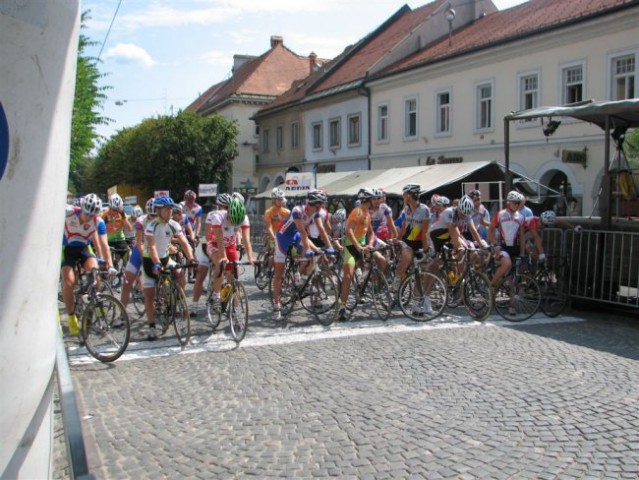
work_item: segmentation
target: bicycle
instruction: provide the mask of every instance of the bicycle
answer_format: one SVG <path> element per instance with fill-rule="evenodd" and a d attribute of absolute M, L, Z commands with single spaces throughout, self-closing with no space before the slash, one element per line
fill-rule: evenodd
<path fill-rule="evenodd" d="M 562 313 L 569 301 L 568 290 L 568 268 L 566 258 L 559 258 L 558 262 L 554 261 L 559 257 L 548 256 L 544 262 L 536 262 L 535 265 L 530 257 L 528 263 L 531 268 L 531 273 L 540 290 L 541 296 L 540 310 L 548 317 L 555 317 Z M 550 268 L 549 264 L 555 264 L 554 268 Z"/>
<path fill-rule="evenodd" d="M 118 299 L 107 293 L 101 293 L 98 289 L 98 272 L 96 268 L 88 272 L 84 272 L 79 261 L 75 266 L 76 276 L 78 282 L 74 290 L 74 310 L 80 324 L 80 330 L 78 334 L 80 342 L 94 358 L 104 363 L 114 362 L 126 351 L 130 338 L 130 322 L 125 308 Z"/>
<path fill-rule="evenodd" d="M 256 285 L 259 290 L 264 290 L 268 285 L 273 274 L 274 269 L 272 260 L 273 256 L 272 250 L 266 243 L 265 245 L 259 254 L 256 261 L 254 269 L 254 276 Z"/>
<path fill-rule="evenodd" d="M 396 299 L 402 312 L 409 318 L 415 321 L 424 322 L 432 320 L 442 313 L 447 303 L 447 289 L 441 277 L 428 270 L 433 259 L 421 249 L 416 251 L 406 275 L 401 282 L 398 290 Z M 430 302 L 430 309 L 427 307 Z"/>
<path fill-rule="evenodd" d="M 141 318 L 145 315 L 144 290 L 141 285 L 141 275 L 139 272 L 136 276 L 131 290 L 130 297 L 130 303 L 132 303 L 137 314 Z"/>
<path fill-rule="evenodd" d="M 393 298 L 386 277 L 378 266 L 374 258 L 374 253 L 389 250 L 389 246 L 375 248 L 366 251 L 364 257 L 365 269 L 365 273 L 360 275 L 354 274 L 351 283 L 347 300 L 345 306 L 348 310 L 352 312 L 358 304 L 362 304 L 370 298 L 373 302 L 374 307 L 380 320 L 385 321 L 389 318 L 392 310 L 393 302 Z"/>
<path fill-rule="evenodd" d="M 175 276 L 175 272 L 180 269 L 196 265 L 196 261 L 182 265 L 176 265 L 163 267 L 159 273 L 159 277 L 156 281 L 155 286 L 155 291 L 154 306 L 156 323 L 161 323 L 161 335 L 166 333 L 170 325 L 173 325 L 176 336 L 181 347 L 188 345 L 190 338 L 190 317 L 187 300 L 183 290 L 177 282 Z"/>
<path fill-rule="evenodd" d="M 449 245 L 444 245 L 439 256 L 441 268 L 438 273 L 446 285 L 447 289 L 447 307 L 454 308 L 463 303 L 470 316 L 479 321 L 485 320 L 490 315 L 493 303 L 493 292 L 489 278 L 480 271 L 480 263 L 473 265 L 473 255 L 477 255 L 478 251 L 471 249 L 453 250 Z"/>
<path fill-rule="evenodd" d="M 122 249 L 118 249 L 111 246 L 110 249 L 113 265 L 117 272 L 115 275 L 111 276 L 108 283 L 112 290 L 119 291 L 124 281 L 124 273 L 130 254 L 130 248 Z"/>
<path fill-rule="evenodd" d="M 530 275 L 520 272 L 522 264 L 522 258 L 517 256 L 511 269 L 499 282 L 494 288 L 494 306 L 498 314 L 508 321 L 513 322 L 520 322 L 528 319 L 539 310 L 541 302 L 541 294 L 540 289 L 537 283 Z"/>
<path fill-rule="evenodd" d="M 213 291 L 210 292 L 206 303 L 207 307 L 207 315 L 214 332 L 225 315 L 228 318 L 231 335 L 238 345 L 244 338 L 247 332 L 249 315 L 248 298 L 245 287 L 239 279 L 239 265 L 253 265 L 249 262 L 229 261 L 232 266 L 232 272 L 233 276 L 231 282 L 224 285 L 220 292 L 220 302 L 217 306 L 213 296 Z M 224 271 L 226 263 L 222 263 L 220 271 L 220 275 Z"/>
<path fill-rule="evenodd" d="M 313 252 L 311 256 L 301 259 L 293 258 L 290 248 L 287 257 L 287 265 L 282 277 L 280 300 L 282 317 L 285 321 L 290 315 L 298 301 L 306 311 L 314 315 L 318 322 L 324 326 L 330 326 L 336 317 L 339 294 L 336 284 L 333 279 L 333 273 L 319 265 L 318 260 L 325 252 Z M 312 263 L 310 272 L 305 279 L 301 277 L 298 268 L 299 262 L 306 260 Z M 272 278 L 269 286 L 272 300 Z"/>

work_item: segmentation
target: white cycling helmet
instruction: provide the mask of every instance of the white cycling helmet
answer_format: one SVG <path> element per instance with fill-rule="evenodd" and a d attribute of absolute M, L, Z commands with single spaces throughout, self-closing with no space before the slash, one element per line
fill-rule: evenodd
<path fill-rule="evenodd" d="M 276 187 L 272 189 L 271 196 L 272 199 L 284 199 L 285 197 L 285 192 L 280 189 Z"/>
<path fill-rule="evenodd" d="M 460 200 L 459 204 L 459 208 L 462 213 L 466 216 L 471 216 L 474 212 L 474 204 L 472 200 L 468 195 L 464 195 Z"/>
<path fill-rule="evenodd" d="M 145 208 L 146 209 L 146 213 L 150 215 L 155 215 L 154 198 L 151 198 L 147 200 Z"/>
<path fill-rule="evenodd" d="M 90 216 L 100 214 L 102 210 L 102 202 L 100 198 L 96 194 L 90 193 L 85 196 L 82 203 L 82 209 L 85 214 Z"/>
<path fill-rule="evenodd" d="M 124 204 L 122 199 L 121 196 L 116 193 L 116 194 L 111 195 L 109 199 L 109 208 L 116 211 L 122 211 L 123 209 Z"/>
<path fill-rule="evenodd" d="M 549 210 L 542 212 L 540 216 L 541 220 L 544 225 L 552 225 L 555 223 L 556 217 L 556 213 L 552 210 Z"/>
<path fill-rule="evenodd" d="M 241 193 L 237 192 L 233 192 L 232 197 L 233 198 L 237 198 L 243 204 L 245 204 L 245 199 L 243 195 Z"/>
<path fill-rule="evenodd" d="M 228 207 L 232 199 L 231 195 L 230 195 L 226 193 L 222 193 L 218 195 L 217 200 L 217 205 L 223 207 Z"/>
<path fill-rule="evenodd" d="M 507 201 L 511 201 L 515 202 L 520 203 L 524 201 L 524 196 L 520 193 L 517 191 L 513 190 L 508 193 L 506 199 Z"/>
<path fill-rule="evenodd" d="M 143 214 L 142 208 L 138 205 L 135 205 L 132 209 L 131 214 L 131 218 L 135 220 L 136 219 L 142 216 Z"/>
<path fill-rule="evenodd" d="M 338 224 L 339 223 L 343 223 L 346 219 L 346 210 L 343 208 L 339 209 L 333 213 L 331 218 L 333 222 L 334 223 Z"/>

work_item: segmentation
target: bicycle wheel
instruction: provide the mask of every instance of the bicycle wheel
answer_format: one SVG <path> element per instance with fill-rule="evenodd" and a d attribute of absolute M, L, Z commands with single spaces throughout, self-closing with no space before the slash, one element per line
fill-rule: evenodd
<path fill-rule="evenodd" d="M 490 281 L 486 275 L 480 272 L 477 272 L 471 269 L 463 280 L 462 289 L 462 293 L 464 304 L 469 314 L 476 320 L 483 321 L 489 316 L 492 309 L 493 301 L 493 293 Z"/>
<path fill-rule="evenodd" d="M 360 282 L 354 273 L 350 284 L 348 296 L 346 300 L 345 306 L 348 310 L 352 312 L 356 307 L 358 303 L 363 303 L 360 293 L 361 289 Z"/>
<path fill-rule="evenodd" d="M 537 312 L 540 306 L 541 300 L 541 295 L 539 287 L 532 277 L 525 274 L 518 274 L 515 281 L 513 275 L 509 275 L 502 279 L 496 287 L 494 291 L 494 302 L 495 308 L 499 315 L 505 319 L 512 322 L 520 322 L 529 318 Z"/>
<path fill-rule="evenodd" d="M 228 318 L 232 337 L 234 338 L 235 342 L 239 344 L 244 338 L 247 332 L 249 315 L 248 306 L 248 300 L 245 288 L 241 282 L 234 282 L 231 295 L 226 305 L 226 314 Z"/>
<path fill-rule="evenodd" d="M 288 269 L 283 273 L 280 294 L 281 315 L 285 317 L 289 316 L 294 308 L 297 297 L 295 282 L 293 273 Z M 270 292 L 271 302 L 273 301 L 272 286 L 273 277 L 271 278 L 271 282 L 269 283 L 271 291 Z"/>
<path fill-rule="evenodd" d="M 181 347 L 188 345 L 190 338 L 190 316 L 186 297 L 182 289 L 174 283 L 171 294 L 171 321 L 174 327 L 175 333 Z"/>
<path fill-rule="evenodd" d="M 386 277 L 377 270 L 372 270 L 369 282 L 369 288 L 371 289 L 375 308 L 378 316 L 382 321 L 386 321 L 390 316 L 393 303 L 393 299 Z"/>
<path fill-rule="evenodd" d="M 162 277 L 156 287 L 154 305 L 155 321 L 161 332 L 160 335 L 164 335 L 172 322 L 171 290 L 172 286 L 171 282 L 167 277 Z"/>
<path fill-rule="evenodd" d="M 555 317 L 562 313 L 568 302 L 567 283 L 563 269 L 560 269 L 556 272 L 544 269 L 537 274 L 535 278 L 539 286 L 542 297 L 540 307 L 543 313 L 549 317 Z"/>
<path fill-rule="evenodd" d="M 304 309 L 313 314 L 321 325 L 328 326 L 332 324 L 334 320 L 339 293 L 336 285 L 332 278 L 333 274 L 322 269 L 313 273 L 301 295 L 301 303 Z"/>
<path fill-rule="evenodd" d="M 213 293 L 212 288 L 207 299 L 206 305 L 207 315 L 208 322 L 211 327 L 214 332 L 219 325 L 221 320 L 221 302 L 215 302 L 213 298 Z"/>
<path fill-rule="evenodd" d="M 82 336 L 84 344 L 91 355 L 98 360 L 105 363 L 114 361 L 122 355 L 128 346 L 130 335 L 130 325 L 128 316 L 124 307 L 114 296 L 100 294 L 95 297 L 95 301 L 91 301 L 84 311 L 82 317 Z"/>
<path fill-rule="evenodd" d="M 266 251 L 260 253 L 258 257 L 254 272 L 255 278 L 255 283 L 259 290 L 263 290 L 269 285 L 270 279 L 272 275 L 273 266 L 269 264 L 271 260 L 271 254 Z"/>
<path fill-rule="evenodd" d="M 398 299 L 400 308 L 407 317 L 415 321 L 424 322 L 432 320 L 441 314 L 445 307 L 447 302 L 447 293 L 446 286 L 440 277 L 431 272 L 422 271 L 413 273 L 405 278 L 400 285 L 398 293 Z"/>
<path fill-rule="evenodd" d="M 139 277 L 136 277 L 131 292 L 130 299 L 139 318 L 143 317 L 145 313 L 144 295 L 144 291 L 140 284 Z"/>

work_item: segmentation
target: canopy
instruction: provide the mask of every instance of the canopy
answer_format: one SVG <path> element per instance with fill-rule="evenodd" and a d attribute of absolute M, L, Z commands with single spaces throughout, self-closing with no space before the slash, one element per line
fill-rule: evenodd
<path fill-rule="evenodd" d="M 544 106 L 531 109 L 514 112 L 504 117 L 508 121 L 530 119 L 542 117 L 570 117 L 594 124 L 603 129 L 606 129 L 606 117 L 609 117 L 609 124 L 610 128 L 624 127 L 631 128 L 639 126 L 639 98 L 625 100 L 605 102 L 597 102 L 590 100 L 574 104 L 559 106 Z"/>
<path fill-rule="evenodd" d="M 402 167 L 383 169 L 326 173 L 318 173 L 316 177 L 316 188 L 324 190 L 329 196 L 338 197 L 346 197 L 355 196 L 361 188 L 382 188 L 389 195 L 396 195 L 401 196 L 403 186 L 408 183 L 415 183 L 420 185 L 422 192 L 427 192 L 456 182 L 489 165 L 495 164 L 494 161 L 482 161 L 480 162 L 472 162 L 410 167 Z M 270 198 L 270 189 L 257 195 L 256 198 Z M 307 193 L 303 191 L 296 194 L 287 194 L 287 197 L 303 196 Z"/>

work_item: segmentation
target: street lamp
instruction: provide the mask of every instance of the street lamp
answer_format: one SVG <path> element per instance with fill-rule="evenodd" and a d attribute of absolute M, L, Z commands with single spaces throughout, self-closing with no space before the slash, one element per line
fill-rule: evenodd
<path fill-rule="evenodd" d="M 454 21 L 456 15 L 456 11 L 453 9 L 451 4 L 449 3 L 447 8 L 445 12 L 445 18 L 449 25 L 449 46 L 453 45 L 452 44 L 452 31 L 453 25 L 452 27 L 453 19 Z"/>

